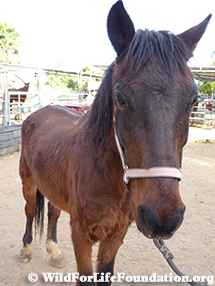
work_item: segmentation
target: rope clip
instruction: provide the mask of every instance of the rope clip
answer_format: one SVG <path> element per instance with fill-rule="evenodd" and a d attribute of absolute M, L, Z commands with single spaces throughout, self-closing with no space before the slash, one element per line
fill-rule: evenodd
<path fill-rule="evenodd" d="M 124 171 L 123 180 L 124 184 L 126 184 L 127 185 L 129 181 L 129 178 L 127 176 L 127 170 L 130 168 L 126 165 L 123 166 Z"/>
<path fill-rule="evenodd" d="M 173 259 L 174 257 L 172 253 L 168 248 L 167 246 L 162 239 L 153 239 L 154 243 L 161 253 L 162 253 L 166 260 L 170 258 Z"/>

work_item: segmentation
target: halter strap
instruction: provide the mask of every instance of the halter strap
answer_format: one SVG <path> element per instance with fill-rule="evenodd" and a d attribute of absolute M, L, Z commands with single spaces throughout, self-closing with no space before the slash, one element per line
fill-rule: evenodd
<path fill-rule="evenodd" d="M 149 169 L 143 169 L 137 168 L 127 169 L 126 174 L 127 177 L 130 178 L 147 178 L 162 177 L 166 177 L 173 178 L 181 180 L 181 172 L 178 168 L 172 167 L 158 166 L 160 167 L 153 167 Z"/>
<path fill-rule="evenodd" d="M 115 125 L 114 127 L 114 131 L 115 139 L 118 151 L 121 159 L 122 165 L 124 172 L 123 180 L 125 184 L 128 184 L 129 180 L 129 178 L 148 178 L 163 177 L 172 178 L 176 179 L 181 180 L 181 170 L 177 168 L 173 167 L 165 166 L 156 166 L 149 169 L 137 168 L 130 168 L 126 165 L 125 160 L 125 156 L 120 143 L 117 135 Z"/>

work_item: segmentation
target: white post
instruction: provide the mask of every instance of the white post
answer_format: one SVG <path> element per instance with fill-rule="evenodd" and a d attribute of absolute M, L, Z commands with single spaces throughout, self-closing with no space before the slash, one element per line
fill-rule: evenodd
<path fill-rule="evenodd" d="M 90 78 L 88 86 L 88 90 L 89 94 L 88 92 L 87 103 L 90 105 L 92 102 L 92 96 L 91 92 L 92 84 L 92 65 L 90 65 Z"/>
<path fill-rule="evenodd" d="M 5 98 L 4 102 L 5 100 L 4 109 L 4 125 L 10 125 L 10 97 L 8 91 L 8 71 L 6 66 L 4 66 L 4 90 Z"/>
<path fill-rule="evenodd" d="M 44 98 L 42 87 L 43 74 L 43 70 L 42 69 L 38 69 L 37 72 L 37 86 L 38 102 L 39 108 L 41 108 L 45 106 L 46 100 L 44 100 L 43 96 Z"/>

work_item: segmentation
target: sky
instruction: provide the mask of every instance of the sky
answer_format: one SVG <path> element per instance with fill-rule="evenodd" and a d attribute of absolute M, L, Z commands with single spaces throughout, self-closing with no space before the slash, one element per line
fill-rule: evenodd
<path fill-rule="evenodd" d="M 0 0 L 1 5 L 0 14 L 0 22 L 7 22 L 11 27 L 15 27 L 20 36 L 22 44 L 21 51 L 21 64 L 24 65 L 41 68 L 56 68 L 59 62 L 63 69 L 74 71 L 80 70 L 82 67 L 92 65 L 110 65 L 114 60 L 116 55 L 107 36 L 106 23 L 108 13 L 115 0 L 26 0 Z M 210 64 L 212 52 L 215 50 L 215 0 L 209 0 L 200 1 L 196 0 L 182 0 L 178 1 L 172 0 L 123 0 L 124 5 L 133 22 L 136 29 L 163 30 L 168 30 L 175 34 L 179 34 L 203 21 L 210 13 L 214 14 L 204 35 L 199 43 L 189 64 L 191 66 L 206 66 Z"/>

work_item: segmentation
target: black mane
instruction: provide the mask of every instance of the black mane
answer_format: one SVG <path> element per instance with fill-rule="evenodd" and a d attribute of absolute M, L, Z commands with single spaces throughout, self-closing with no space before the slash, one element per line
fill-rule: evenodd
<path fill-rule="evenodd" d="M 137 30 L 134 36 L 130 45 L 125 53 L 119 57 L 118 61 L 122 61 L 122 67 L 129 67 L 128 73 L 131 78 L 146 64 L 149 59 L 153 60 L 156 57 L 160 59 L 160 63 L 167 73 L 171 74 L 173 70 L 179 70 L 177 69 L 185 64 L 192 55 L 191 51 L 180 39 L 180 38 L 171 33 L 167 31 L 161 31 Z"/>
<path fill-rule="evenodd" d="M 114 65 L 116 63 L 112 63 L 106 71 L 105 75 L 97 93 L 96 97 L 90 110 L 89 111 L 89 117 L 87 123 L 86 121 L 86 126 L 85 130 L 88 130 L 85 135 L 85 137 L 92 145 L 93 149 L 99 145 L 103 149 L 105 147 L 109 133 L 111 127 L 113 122 L 113 109 L 112 86 L 112 77 Z"/>

